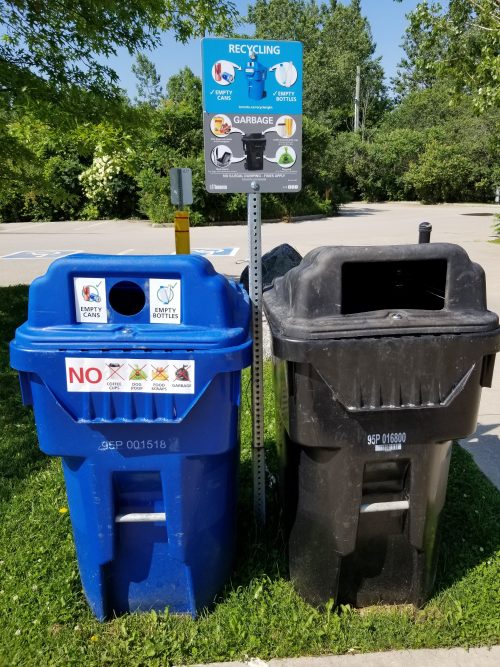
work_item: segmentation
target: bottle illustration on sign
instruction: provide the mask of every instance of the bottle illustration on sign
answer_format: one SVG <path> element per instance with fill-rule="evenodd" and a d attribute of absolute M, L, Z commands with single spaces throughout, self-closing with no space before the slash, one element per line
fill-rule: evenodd
<path fill-rule="evenodd" d="M 138 364 L 134 364 L 134 365 L 129 367 L 132 369 L 129 376 L 129 380 L 139 381 L 143 381 L 148 379 L 147 374 L 144 370 L 146 367 L 146 365 L 141 368 L 140 369 Z"/>
<path fill-rule="evenodd" d="M 278 84 L 283 87 L 288 88 L 294 85 L 298 77 L 298 73 L 296 68 L 291 60 L 290 62 L 284 62 L 274 65 L 270 69 L 270 71 L 274 71 L 275 77 Z"/>
<path fill-rule="evenodd" d="M 176 368 L 175 374 L 175 378 L 177 381 L 186 382 L 191 382 L 188 370 L 189 369 L 189 365 L 184 365 L 179 368 Z"/>
<path fill-rule="evenodd" d="M 100 303 L 101 299 L 98 288 L 101 283 L 99 283 L 95 286 L 91 285 L 87 285 L 83 286 L 82 290 L 82 294 L 84 301 L 89 302 Z"/>
<path fill-rule="evenodd" d="M 169 304 L 173 299 L 175 295 L 174 290 L 176 283 L 170 284 L 164 286 L 160 286 L 157 292 L 157 297 L 161 302 L 165 304 Z"/>
<path fill-rule="evenodd" d="M 266 145 L 266 138 L 263 133 L 252 133 L 243 135 L 242 139 L 244 152 L 246 157 L 244 166 L 246 170 L 253 171 L 264 169 L 264 152 Z"/>
<path fill-rule="evenodd" d="M 257 100 L 261 100 L 266 96 L 265 85 L 268 69 L 263 64 L 258 61 L 256 53 L 250 50 L 249 59 L 246 65 L 245 73 L 248 83 L 248 95 L 250 99 Z"/>

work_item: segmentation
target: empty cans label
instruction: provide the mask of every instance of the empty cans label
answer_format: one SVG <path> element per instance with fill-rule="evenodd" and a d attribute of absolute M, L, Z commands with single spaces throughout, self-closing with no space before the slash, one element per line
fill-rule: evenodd
<path fill-rule="evenodd" d="M 106 291 L 106 283 L 104 278 L 84 277 L 74 277 L 74 284 L 76 321 L 82 323 L 108 323 Z"/>
<path fill-rule="evenodd" d="M 66 358 L 66 380 L 68 392 L 117 392 L 183 394 L 193 394 L 195 390 L 194 378 L 195 374 L 195 360 L 114 359 L 76 358 Z"/>

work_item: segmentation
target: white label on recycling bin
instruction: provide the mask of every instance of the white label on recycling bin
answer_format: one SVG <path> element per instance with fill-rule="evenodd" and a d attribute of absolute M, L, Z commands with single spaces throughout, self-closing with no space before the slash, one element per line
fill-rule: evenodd
<path fill-rule="evenodd" d="M 195 360 L 120 359 L 84 358 L 66 358 L 66 380 L 68 392 L 118 392 L 141 393 L 182 394 L 193 394 L 195 390 Z"/>
<path fill-rule="evenodd" d="M 106 291 L 106 284 L 104 278 L 87 277 L 74 277 L 74 284 L 75 305 L 76 313 L 76 321 L 83 323 L 108 323 Z"/>
<path fill-rule="evenodd" d="M 150 323 L 173 324 L 180 324 L 181 320 L 181 280 L 169 278 L 159 279 L 149 279 L 150 301 Z"/>

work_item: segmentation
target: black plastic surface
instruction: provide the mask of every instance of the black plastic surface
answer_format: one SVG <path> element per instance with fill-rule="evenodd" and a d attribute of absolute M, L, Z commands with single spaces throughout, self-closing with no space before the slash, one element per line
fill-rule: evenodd
<path fill-rule="evenodd" d="M 497 315 L 487 310 L 484 272 L 460 247 L 448 244 L 423 244 L 412 246 L 363 247 L 355 248 L 330 247 L 315 249 L 263 295 L 273 343 L 278 443 L 282 492 L 289 535 L 289 571 L 300 593 L 313 604 L 325 603 L 331 598 L 360 606 L 382 602 L 422 604 L 432 589 L 435 573 L 440 514 L 445 500 L 451 440 L 469 436 L 475 429 L 482 386 L 491 385 L 495 354 L 500 348 L 500 332 Z M 360 512 L 366 504 L 407 500 L 410 508 L 373 513 Z"/>
<path fill-rule="evenodd" d="M 274 288 L 266 293 L 264 300 L 267 317 L 274 334 L 287 339 L 309 340 L 372 335 L 397 335 L 413 333 L 456 333 L 486 331 L 498 328 L 498 316 L 486 310 L 486 297 L 484 273 L 479 265 L 471 262 L 465 251 L 457 245 L 436 243 L 394 246 L 322 247 L 308 253 L 300 265 L 275 281 Z"/>
<path fill-rule="evenodd" d="M 266 137 L 261 133 L 244 134 L 242 138 L 243 147 L 246 157 L 244 165 L 246 170 L 264 170 L 264 165 L 263 161 L 264 157 L 264 152 L 266 144 Z"/>

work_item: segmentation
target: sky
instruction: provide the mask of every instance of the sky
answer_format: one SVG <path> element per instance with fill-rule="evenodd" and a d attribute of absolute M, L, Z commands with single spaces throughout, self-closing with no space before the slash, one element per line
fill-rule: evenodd
<path fill-rule="evenodd" d="M 418 4 L 418 0 L 404 0 L 400 3 L 393 0 L 361 0 L 362 13 L 368 19 L 377 48 L 376 56 L 382 56 L 382 65 L 386 74 L 387 83 L 395 75 L 398 64 L 403 54 L 401 45 L 407 22 L 405 16 Z M 163 33 L 161 47 L 146 54 L 154 63 L 160 76 L 163 87 L 170 76 L 177 73 L 182 67 L 188 66 L 197 75 L 201 76 L 201 40 L 197 39 L 183 45 L 177 42 L 171 33 Z M 136 94 L 136 80 L 131 68 L 134 59 L 122 48 L 115 57 L 107 61 L 120 76 L 120 84 L 132 99 Z M 233 0 L 241 13 L 245 15 L 249 0 Z M 342 0 L 347 5 L 349 0 Z"/>

